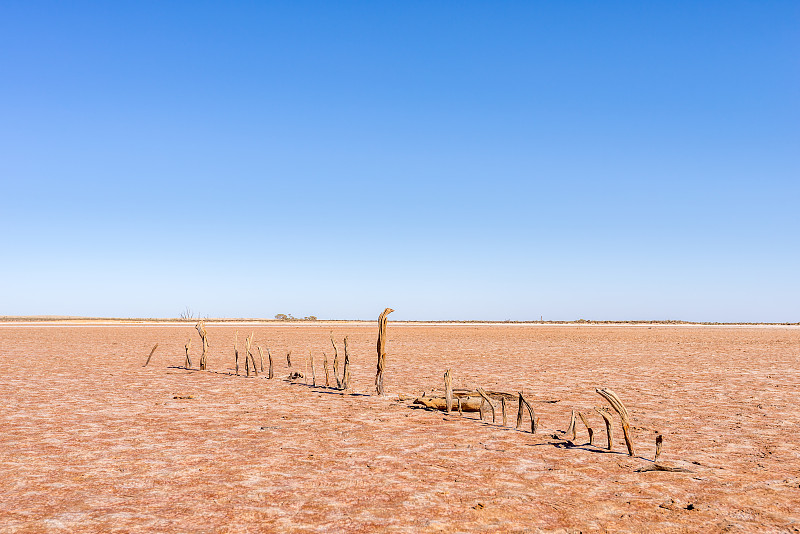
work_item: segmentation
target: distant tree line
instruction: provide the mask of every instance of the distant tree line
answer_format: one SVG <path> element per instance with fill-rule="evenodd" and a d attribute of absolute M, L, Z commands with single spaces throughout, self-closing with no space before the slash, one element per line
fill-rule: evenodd
<path fill-rule="evenodd" d="M 300 318 L 296 318 L 291 314 L 286 314 L 280 313 L 275 315 L 275 320 L 286 321 L 314 321 L 318 320 L 316 316 L 311 315 Z"/>

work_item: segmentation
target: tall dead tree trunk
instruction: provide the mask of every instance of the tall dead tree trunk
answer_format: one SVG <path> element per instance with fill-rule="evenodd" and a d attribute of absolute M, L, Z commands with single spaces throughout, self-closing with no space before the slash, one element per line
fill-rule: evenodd
<path fill-rule="evenodd" d="M 325 378 L 325 387 L 330 387 L 329 373 L 328 362 L 327 357 L 325 352 L 323 350 L 323 363 Z"/>
<path fill-rule="evenodd" d="M 202 342 L 202 352 L 199 366 L 201 370 L 206 370 L 207 366 L 207 352 L 210 345 L 204 323 L 205 322 L 201 321 L 196 324 L 196 328 L 201 338 Z"/>
<path fill-rule="evenodd" d="M 395 310 L 387 308 L 379 315 L 378 322 L 379 330 L 377 344 L 377 356 L 378 354 L 376 377 L 375 382 L 377 394 L 383 396 L 384 392 L 383 377 L 385 369 L 385 361 L 386 355 L 385 351 L 386 337 L 386 332 L 387 316 Z"/>

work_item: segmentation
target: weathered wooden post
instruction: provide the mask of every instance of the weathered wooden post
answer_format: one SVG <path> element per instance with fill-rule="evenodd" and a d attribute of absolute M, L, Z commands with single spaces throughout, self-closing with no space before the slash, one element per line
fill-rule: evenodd
<path fill-rule="evenodd" d="M 332 332 L 331 333 L 330 338 L 334 349 L 333 370 L 337 389 L 341 389 L 341 381 L 340 383 L 338 368 L 339 370 L 338 361 L 338 350 L 335 343 Z"/>
<path fill-rule="evenodd" d="M 379 330 L 377 345 L 377 350 L 378 356 L 376 378 L 375 382 L 377 394 L 383 396 L 384 394 L 383 376 L 385 369 L 385 361 L 386 355 L 385 351 L 386 337 L 386 332 L 387 316 L 395 310 L 387 307 L 379 316 L 378 320 Z"/>
<path fill-rule="evenodd" d="M 453 395 L 452 388 L 452 378 L 450 369 L 447 369 L 444 375 L 445 388 L 446 394 L 446 413 L 450 414 L 452 407 L 452 399 Z"/>
<path fill-rule="evenodd" d="M 239 361 L 238 349 L 237 344 L 238 346 L 238 331 L 236 331 L 235 334 L 234 348 L 235 362 L 235 373 L 238 377 L 239 373 L 239 366 L 238 359 Z"/>
<path fill-rule="evenodd" d="M 251 365 L 256 378 L 258 375 L 258 370 L 255 363 L 254 357 L 251 351 L 251 348 L 254 335 L 253 331 L 250 336 L 246 340 L 246 355 L 245 353 L 247 375 L 249 378 L 249 371 Z"/>
<path fill-rule="evenodd" d="M 312 378 L 312 386 L 316 387 L 315 367 L 313 353 L 311 349 L 310 348 L 309 353 L 311 370 Z"/>
<path fill-rule="evenodd" d="M 262 349 L 259 344 L 259 346 L 257 346 L 257 349 L 259 353 L 260 359 L 260 369 L 262 373 L 264 372 L 264 368 L 263 353 Z"/>
<path fill-rule="evenodd" d="M 344 345 L 344 360 L 343 373 L 341 383 L 341 389 L 345 391 L 349 390 L 350 374 L 350 366 L 348 346 L 348 338 L 349 337 L 345 336 L 343 341 Z"/>
<path fill-rule="evenodd" d="M 576 416 L 574 408 L 571 412 L 570 424 L 568 428 L 565 433 L 566 436 L 572 435 L 571 439 L 572 441 L 576 440 Z"/>

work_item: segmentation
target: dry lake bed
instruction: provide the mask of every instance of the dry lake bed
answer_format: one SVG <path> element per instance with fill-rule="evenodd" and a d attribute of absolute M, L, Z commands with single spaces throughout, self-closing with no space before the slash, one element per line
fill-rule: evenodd
<path fill-rule="evenodd" d="M 198 370 L 201 343 L 193 325 L 2 324 L 0 334 L 0 532 L 705 532 L 800 532 L 800 328 L 792 327 L 469 325 L 414 325 L 388 322 L 386 397 L 374 396 L 377 324 L 206 324 L 210 343 L 207 371 Z M 451 368 L 454 387 L 525 393 L 540 422 L 536 435 L 527 423 L 515 430 L 516 402 L 509 403 L 508 426 L 496 423 L 472 413 L 450 415 L 413 406 L 411 397 L 443 387 L 443 373 Z M 594 390 L 599 387 L 612 387 L 629 409 L 636 456 L 628 456 L 616 416 L 614 451 L 607 451 L 605 426 L 594 408 L 608 404 Z M 236 331 L 241 352 L 247 335 L 274 359 L 275 378 L 235 376 L 233 348 Z M 341 372 L 344 336 L 348 336 L 352 388 L 347 394 L 324 386 L 323 350 L 332 364 L 331 332 L 338 345 Z M 579 422 L 575 441 L 565 435 L 572 410 L 583 411 L 596 434 L 590 447 L 585 426 Z M 310 373 L 309 350 L 314 354 L 317 387 L 309 379 L 287 380 L 286 352 L 292 350 L 293 371 Z M 683 472 L 637 471 L 651 466 L 658 433 L 665 439 L 659 463 Z M 184 369 L 184 343 L 191 338 L 192 369 Z M 155 343 L 158 347 L 147 367 L 142 366 Z"/>

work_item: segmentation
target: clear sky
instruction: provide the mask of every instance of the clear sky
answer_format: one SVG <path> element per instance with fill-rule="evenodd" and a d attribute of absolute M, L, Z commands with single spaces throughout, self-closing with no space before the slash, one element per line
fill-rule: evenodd
<path fill-rule="evenodd" d="M 204 316 L 270 317 L 278 313 L 373 320 L 386 305 L 397 309 L 391 319 L 673 319 L 719 321 L 800 321 L 800 4 L 796 2 L 44 2 L 8 0 L 0 6 L 0 315 L 58 314 L 100 316 L 175 317 L 187 306 Z"/>

